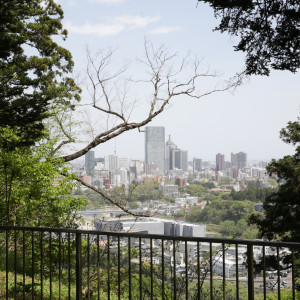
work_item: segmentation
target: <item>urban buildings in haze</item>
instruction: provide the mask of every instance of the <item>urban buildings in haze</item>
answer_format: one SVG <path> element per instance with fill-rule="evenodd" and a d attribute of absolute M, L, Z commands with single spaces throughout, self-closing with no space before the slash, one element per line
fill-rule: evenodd
<path fill-rule="evenodd" d="M 225 161 L 225 155 L 221 153 L 217 153 L 215 162 L 203 160 L 195 157 L 190 161 L 188 161 L 188 151 L 182 150 L 174 143 L 170 135 L 165 143 L 165 128 L 158 126 L 149 126 L 145 128 L 145 161 L 133 159 L 126 157 L 118 157 L 115 151 L 115 155 L 107 155 L 101 158 L 95 158 L 95 151 L 90 151 L 85 154 L 85 164 L 81 174 L 85 181 L 95 186 L 109 188 L 123 185 L 127 188 L 129 183 L 134 182 L 155 182 L 161 185 L 165 185 L 166 189 L 160 188 L 161 191 L 170 193 L 166 190 L 173 185 L 185 186 L 189 175 L 191 180 L 216 181 L 222 181 L 227 182 L 229 177 L 237 182 L 248 180 L 259 180 L 267 186 L 267 181 L 268 177 L 265 169 L 267 162 L 248 163 L 247 153 L 243 152 L 231 153 L 231 161 Z"/>
<path fill-rule="evenodd" d="M 171 137 L 169 134 L 169 138 L 167 142 L 166 143 L 165 163 L 165 166 L 166 172 L 173 169 L 173 167 L 172 162 L 173 164 L 172 155 L 172 151 L 175 149 L 177 149 L 177 145 L 176 144 L 172 142 Z"/>
<path fill-rule="evenodd" d="M 198 172 L 202 170 L 202 159 L 197 158 L 193 158 L 193 163 L 192 165 L 193 169 L 193 173 Z"/>
<path fill-rule="evenodd" d="M 160 127 L 148 126 L 145 131 L 145 164 L 149 165 L 153 164 L 157 166 L 158 171 L 160 174 L 164 174 L 165 168 L 165 129 L 164 127 Z"/>
<path fill-rule="evenodd" d="M 235 153 L 231 153 L 231 161 L 233 168 L 240 169 L 246 168 L 248 166 L 247 155 L 247 154 L 243 152 L 241 152 L 234 154 Z"/>
<path fill-rule="evenodd" d="M 225 156 L 224 154 L 218 153 L 216 156 L 216 171 L 220 171 L 225 170 L 226 166 L 225 165 Z"/>
<path fill-rule="evenodd" d="M 182 172 L 187 172 L 188 170 L 188 152 L 180 149 L 177 146 L 174 142 L 172 142 L 171 138 L 169 135 L 169 139 L 166 143 L 166 151 L 165 158 L 166 156 L 165 162 L 166 170 L 167 174 L 170 171 L 177 169 L 184 171 Z"/>
<path fill-rule="evenodd" d="M 89 176 L 93 177 L 94 175 L 95 159 L 95 153 L 94 151 L 90 151 L 85 154 L 85 170 L 88 176 Z"/>

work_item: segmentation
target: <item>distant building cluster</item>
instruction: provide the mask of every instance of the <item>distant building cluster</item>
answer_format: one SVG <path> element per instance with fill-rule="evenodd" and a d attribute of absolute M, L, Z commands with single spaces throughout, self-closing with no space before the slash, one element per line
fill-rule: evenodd
<path fill-rule="evenodd" d="M 108 188 L 125 185 L 126 186 L 133 181 L 148 183 L 157 183 L 160 185 L 159 189 L 165 196 L 178 197 L 178 186 L 185 186 L 189 175 L 193 175 L 196 180 L 209 181 L 221 181 L 225 178 L 231 179 L 235 183 L 230 183 L 232 188 L 238 191 L 242 188 L 238 182 L 245 180 L 259 180 L 267 186 L 267 182 L 268 176 L 265 168 L 268 162 L 261 162 L 254 164 L 249 164 L 248 160 L 248 156 L 246 152 L 231 153 L 230 161 L 225 160 L 225 155 L 221 153 L 217 153 L 215 162 L 204 161 L 203 159 L 195 157 L 189 162 L 188 151 L 180 149 L 171 139 L 171 135 L 165 142 L 165 128 L 158 126 L 147 126 L 145 129 L 145 157 L 144 161 L 131 159 L 113 154 L 96 159 L 94 151 L 89 151 L 85 156 L 85 162 L 84 169 L 80 172 L 84 181 L 95 186 L 102 188 Z"/>
<path fill-rule="evenodd" d="M 149 234 L 158 234 L 168 236 L 198 237 L 206 237 L 206 225 L 200 225 L 182 222 L 153 218 L 138 218 L 137 220 L 132 218 L 125 219 L 116 219 L 104 220 L 100 219 L 95 221 L 95 229 L 102 231 L 121 231 Z"/>

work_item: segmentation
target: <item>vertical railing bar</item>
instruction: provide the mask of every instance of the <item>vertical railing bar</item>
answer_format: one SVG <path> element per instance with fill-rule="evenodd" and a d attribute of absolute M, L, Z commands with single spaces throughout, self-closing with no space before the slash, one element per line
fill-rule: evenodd
<path fill-rule="evenodd" d="M 108 284 L 108 292 L 107 290 L 108 295 L 107 299 L 110 300 L 110 236 L 107 236 L 107 260 L 108 258 L 107 264 L 107 268 Z"/>
<path fill-rule="evenodd" d="M 5 253 L 6 251 L 6 299 L 10 299 L 8 297 L 8 277 L 9 279 L 8 274 L 8 261 L 9 263 L 8 258 L 8 250 L 9 246 L 8 233 L 8 229 L 6 229 L 6 239 L 5 246 L 6 244 L 5 248 L 6 247 Z"/>
<path fill-rule="evenodd" d="M 225 243 L 222 243 L 222 255 L 223 259 L 222 262 L 222 266 L 223 272 L 222 270 L 223 276 L 223 299 L 225 300 L 226 296 L 225 298 L 226 292 L 226 276 L 225 261 Z"/>
<path fill-rule="evenodd" d="M 254 298 L 254 290 L 253 273 L 253 248 L 251 244 L 249 245 L 247 245 L 248 261 L 248 298 L 249 300 L 253 300 Z"/>
<path fill-rule="evenodd" d="M 23 294 L 23 299 L 25 299 L 25 230 L 23 230 L 23 292 L 22 290 Z"/>
<path fill-rule="evenodd" d="M 59 276 L 59 300 L 61 299 L 61 232 L 59 232 L 58 235 L 58 245 L 59 249 L 58 256 L 58 260 Z"/>
<path fill-rule="evenodd" d="M 129 266 L 128 264 L 129 280 L 129 299 L 131 299 L 131 239 L 132 238 L 128 237 L 128 262 Z"/>
<path fill-rule="evenodd" d="M 49 260 L 50 258 L 49 264 L 50 262 L 49 268 L 49 272 L 50 272 L 49 276 L 50 292 L 49 290 L 50 294 L 50 299 L 52 299 L 52 233 L 50 230 L 49 235 L 49 257 L 50 255 Z"/>
<path fill-rule="evenodd" d="M 87 234 L 87 240 L 88 238 L 87 245 L 87 289 L 88 299 L 90 299 L 90 234 Z"/>
<path fill-rule="evenodd" d="M 236 299 L 239 299 L 239 267 L 238 262 L 239 264 L 238 255 L 238 244 L 235 244 L 235 250 L 236 266 Z"/>
<path fill-rule="evenodd" d="M 295 300 L 295 279 L 294 274 L 295 276 L 294 269 L 294 248 L 292 248 L 292 286 L 293 300 Z"/>
<path fill-rule="evenodd" d="M 266 259 L 265 250 L 265 246 L 263 246 L 263 282 L 264 296 L 264 300 L 266 300 Z"/>
<path fill-rule="evenodd" d="M 202 298 L 201 297 L 200 281 L 200 250 L 199 241 L 197 241 L 197 271 L 198 275 L 197 273 L 198 285 L 198 299 Z"/>
<path fill-rule="evenodd" d="M 153 245 L 153 240 L 154 239 L 150 238 L 150 265 L 151 281 L 151 300 L 153 300 L 153 246 L 152 243 Z"/>
<path fill-rule="evenodd" d="M 281 285 L 280 278 L 280 260 L 279 249 L 280 251 L 279 247 L 275 247 L 277 248 L 277 279 L 278 299 L 280 300 L 281 298 L 281 292 L 280 283 Z"/>
<path fill-rule="evenodd" d="M 43 299 L 43 284 L 44 268 L 43 251 L 43 231 L 41 231 L 40 234 L 40 251 L 41 259 L 40 266 L 41 270 L 40 275 L 41 293 L 41 299 Z"/>
<path fill-rule="evenodd" d="M 76 233 L 76 298 L 77 300 L 81 300 L 82 298 L 82 252 L 82 248 L 81 233 L 77 232 Z"/>
<path fill-rule="evenodd" d="M 141 243 L 141 239 L 139 236 L 139 279 L 140 283 L 139 281 L 140 285 L 140 300 L 142 300 L 142 258 Z"/>
<path fill-rule="evenodd" d="M 164 269 L 164 239 L 162 239 L 161 242 L 162 242 L 161 246 L 162 256 L 162 300 L 164 300 L 165 296 L 165 287 L 164 272 L 165 274 Z"/>
<path fill-rule="evenodd" d="M 188 258 L 187 245 L 187 241 L 185 241 L 185 279 L 186 283 L 185 288 L 186 296 L 186 300 L 188 300 Z"/>
<path fill-rule="evenodd" d="M 176 299 L 176 242 L 177 241 L 173 240 L 173 269 L 174 275 L 173 279 L 174 295 L 174 299 Z"/>
<path fill-rule="evenodd" d="M 32 252 L 32 299 L 34 299 L 34 231 L 32 231 L 31 234 L 31 238 L 32 246 L 31 244 L 32 250 L 31 248 Z"/>
<path fill-rule="evenodd" d="M 62 281 L 64 281 L 63 278 L 65 277 L 64 274 L 66 274 L 66 263 L 65 261 L 66 257 L 66 253 L 67 249 L 66 248 L 67 234 L 68 233 L 64 232 L 62 234 L 62 269 L 61 273 L 62 272 L 61 276 L 62 276 Z"/>
<path fill-rule="evenodd" d="M 68 233 L 68 298 L 71 299 L 71 255 L 70 251 L 71 253 L 70 240 L 70 233 Z"/>
<path fill-rule="evenodd" d="M 98 296 L 98 300 L 100 300 L 100 247 L 99 234 L 97 234 L 97 288 Z"/>
<path fill-rule="evenodd" d="M 15 296 L 16 298 L 17 288 L 17 244 L 16 246 L 17 242 L 17 232 L 18 231 L 14 230 L 14 280 Z"/>
<path fill-rule="evenodd" d="M 210 299 L 212 300 L 213 298 L 213 271 L 212 256 L 212 242 L 210 242 Z"/>
<path fill-rule="evenodd" d="M 120 236 L 118 236 L 118 299 L 120 300 L 121 298 L 121 283 L 120 268 Z"/>

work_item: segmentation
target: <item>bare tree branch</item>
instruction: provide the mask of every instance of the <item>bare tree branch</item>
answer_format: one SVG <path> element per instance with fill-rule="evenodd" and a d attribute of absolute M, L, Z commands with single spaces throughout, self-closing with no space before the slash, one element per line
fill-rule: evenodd
<path fill-rule="evenodd" d="M 121 209 L 125 212 L 131 215 L 138 217 L 149 217 L 153 216 L 153 215 L 145 213 L 136 213 L 132 211 L 128 208 L 124 206 L 110 197 L 101 189 L 89 184 L 79 177 L 77 176 L 75 176 L 75 180 L 83 185 L 96 192 L 106 199 L 107 200 Z M 66 176 L 66 174 L 61 174 L 64 176 Z"/>

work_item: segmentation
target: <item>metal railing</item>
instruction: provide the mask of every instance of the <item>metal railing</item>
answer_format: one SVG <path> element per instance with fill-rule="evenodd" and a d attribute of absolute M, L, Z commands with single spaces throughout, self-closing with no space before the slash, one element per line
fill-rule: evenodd
<path fill-rule="evenodd" d="M 296 262 L 300 254 L 300 243 L 267 242 L 261 241 L 167 236 L 137 233 L 104 232 L 89 230 L 61 229 L 29 227 L 0 226 L 0 298 L 7 299 L 175 299 L 255 299 L 265 299 L 272 296 L 276 299 L 296 299 L 300 269 Z"/>

